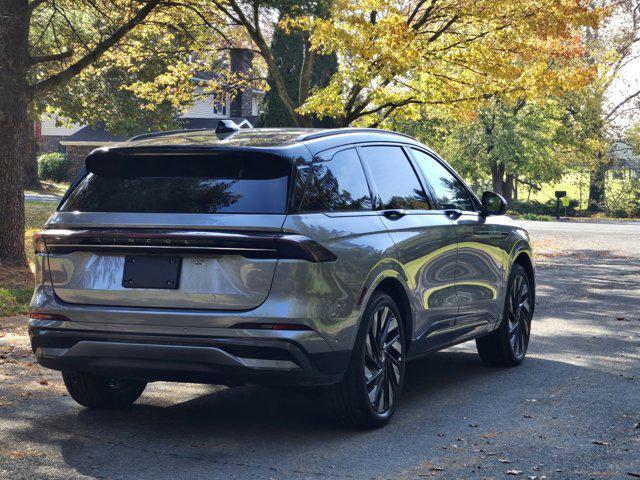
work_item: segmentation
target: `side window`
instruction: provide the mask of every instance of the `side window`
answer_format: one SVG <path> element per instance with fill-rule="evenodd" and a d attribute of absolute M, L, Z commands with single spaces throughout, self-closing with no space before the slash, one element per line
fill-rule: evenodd
<path fill-rule="evenodd" d="M 311 176 L 307 184 L 300 210 L 305 211 L 333 211 L 356 210 L 372 210 L 372 204 L 369 189 L 360 160 L 354 148 L 337 152 L 329 161 L 315 163 L 308 168 Z"/>
<path fill-rule="evenodd" d="M 454 176 L 439 162 L 429 155 L 416 149 L 412 149 L 413 154 L 418 164 L 435 192 L 435 198 L 438 209 L 455 208 L 465 211 L 474 211 L 473 203 L 465 186 Z"/>
<path fill-rule="evenodd" d="M 428 201 L 424 191 L 409 161 L 401 147 L 389 146 L 373 146 L 361 148 L 364 155 L 364 161 L 370 172 L 380 198 L 380 209 L 430 209 Z"/>

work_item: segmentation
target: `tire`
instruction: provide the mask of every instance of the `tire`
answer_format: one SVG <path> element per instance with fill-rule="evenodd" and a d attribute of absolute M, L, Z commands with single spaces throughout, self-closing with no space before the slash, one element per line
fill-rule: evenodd
<path fill-rule="evenodd" d="M 525 269 L 520 264 L 514 264 L 509 278 L 502 321 L 498 329 L 486 336 L 476 340 L 477 350 L 482 361 L 487 365 L 503 367 L 513 367 L 521 364 L 525 357 L 529 344 L 533 306 L 533 299 L 530 279 Z"/>
<path fill-rule="evenodd" d="M 123 409 L 132 405 L 140 396 L 143 392 L 146 386 L 146 382 L 116 379 L 100 375 L 84 372 L 75 372 L 62 372 L 63 379 L 66 387 L 71 397 L 79 404 L 91 409 Z"/>
<path fill-rule="evenodd" d="M 395 412 L 403 386 L 405 361 L 405 336 L 402 319 L 397 305 L 389 295 L 381 292 L 375 292 L 367 305 L 354 346 L 349 366 L 342 381 L 335 385 L 327 387 L 326 391 L 337 415 L 344 423 L 361 428 L 378 428 L 388 422 Z"/>

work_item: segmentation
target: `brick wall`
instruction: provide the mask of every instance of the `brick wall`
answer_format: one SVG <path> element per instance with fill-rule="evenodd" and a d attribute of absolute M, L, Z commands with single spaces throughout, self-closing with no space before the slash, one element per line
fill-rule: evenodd
<path fill-rule="evenodd" d="M 70 145 L 66 146 L 68 163 L 67 178 L 70 181 L 74 180 L 80 170 L 84 165 L 84 161 L 89 153 L 94 150 L 98 146 L 87 146 Z"/>
<path fill-rule="evenodd" d="M 50 153 L 65 152 L 65 146 L 59 143 L 67 137 L 63 136 L 53 136 L 47 135 L 45 136 L 41 136 L 38 142 L 38 155 L 46 153 Z"/>

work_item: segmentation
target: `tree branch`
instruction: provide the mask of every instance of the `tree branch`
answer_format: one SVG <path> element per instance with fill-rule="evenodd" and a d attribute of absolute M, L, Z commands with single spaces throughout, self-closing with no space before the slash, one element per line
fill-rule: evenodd
<path fill-rule="evenodd" d="M 631 94 L 626 97 L 613 108 L 611 109 L 604 119 L 605 122 L 609 120 L 618 110 L 630 101 L 639 96 L 640 96 L 640 90 L 637 91 Z"/>
<path fill-rule="evenodd" d="M 109 49 L 117 43 L 128 33 L 139 24 L 160 4 L 160 0 L 148 0 L 146 4 L 137 12 L 135 16 L 115 30 L 109 37 L 99 43 L 90 51 L 77 61 L 62 71 L 36 83 L 30 86 L 34 92 L 41 93 L 45 93 L 76 76 L 83 70 L 94 62 Z"/>
<path fill-rule="evenodd" d="M 430 43 L 434 42 L 444 33 L 459 19 L 459 15 L 455 15 L 450 19 L 439 29 L 428 39 L 429 44 Z"/>
<path fill-rule="evenodd" d="M 304 48 L 303 52 L 304 56 L 299 79 L 299 105 L 303 105 L 307 99 L 309 95 L 311 87 L 311 79 L 315 54 L 311 49 L 311 46 L 309 40 L 305 34 L 303 42 Z"/>
<path fill-rule="evenodd" d="M 63 60 L 73 55 L 73 50 L 69 48 L 69 50 L 62 52 L 54 54 L 43 55 L 37 56 L 30 56 L 30 65 L 32 66 L 40 63 L 44 63 Z"/>

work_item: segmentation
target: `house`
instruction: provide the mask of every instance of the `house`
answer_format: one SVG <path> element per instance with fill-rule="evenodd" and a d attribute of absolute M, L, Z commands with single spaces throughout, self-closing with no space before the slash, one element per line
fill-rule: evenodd
<path fill-rule="evenodd" d="M 131 136 L 115 135 L 102 128 L 85 125 L 59 125 L 56 117 L 44 116 L 35 126 L 36 139 L 39 153 L 59 152 L 66 153 L 69 161 L 69 180 L 73 179 L 84 163 L 85 156 L 96 148 L 125 140 Z M 231 119 L 242 128 L 251 128 L 258 119 L 264 93 L 255 89 L 248 89 L 238 93 L 232 98 L 229 94 L 223 99 L 217 99 L 212 95 L 201 97 L 201 87 L 195 86 L 194 91 L 198 96 L 197 100 L 176 119 L 180 126 L 186 129 L 215 128 L 221 119 Z M 247 72 L 253 61 L 254 51 L 239 48 L 230 50 L 230 72 Z M 217 72 L 198 72 L 193 79 L 194 85 L 215 78 Z"/>
<path fill-rule="evenodd" d="M 634 153 L 632 146 L 622 140 L 616 140 L 611 143 L 610 150 L 610 154 L 613 161 L 612 167 L 611 169 L 614 177 L 621 179 L 626 177 L 631 178 L 636 178 L 640 177 L 640 155 Z"/>

